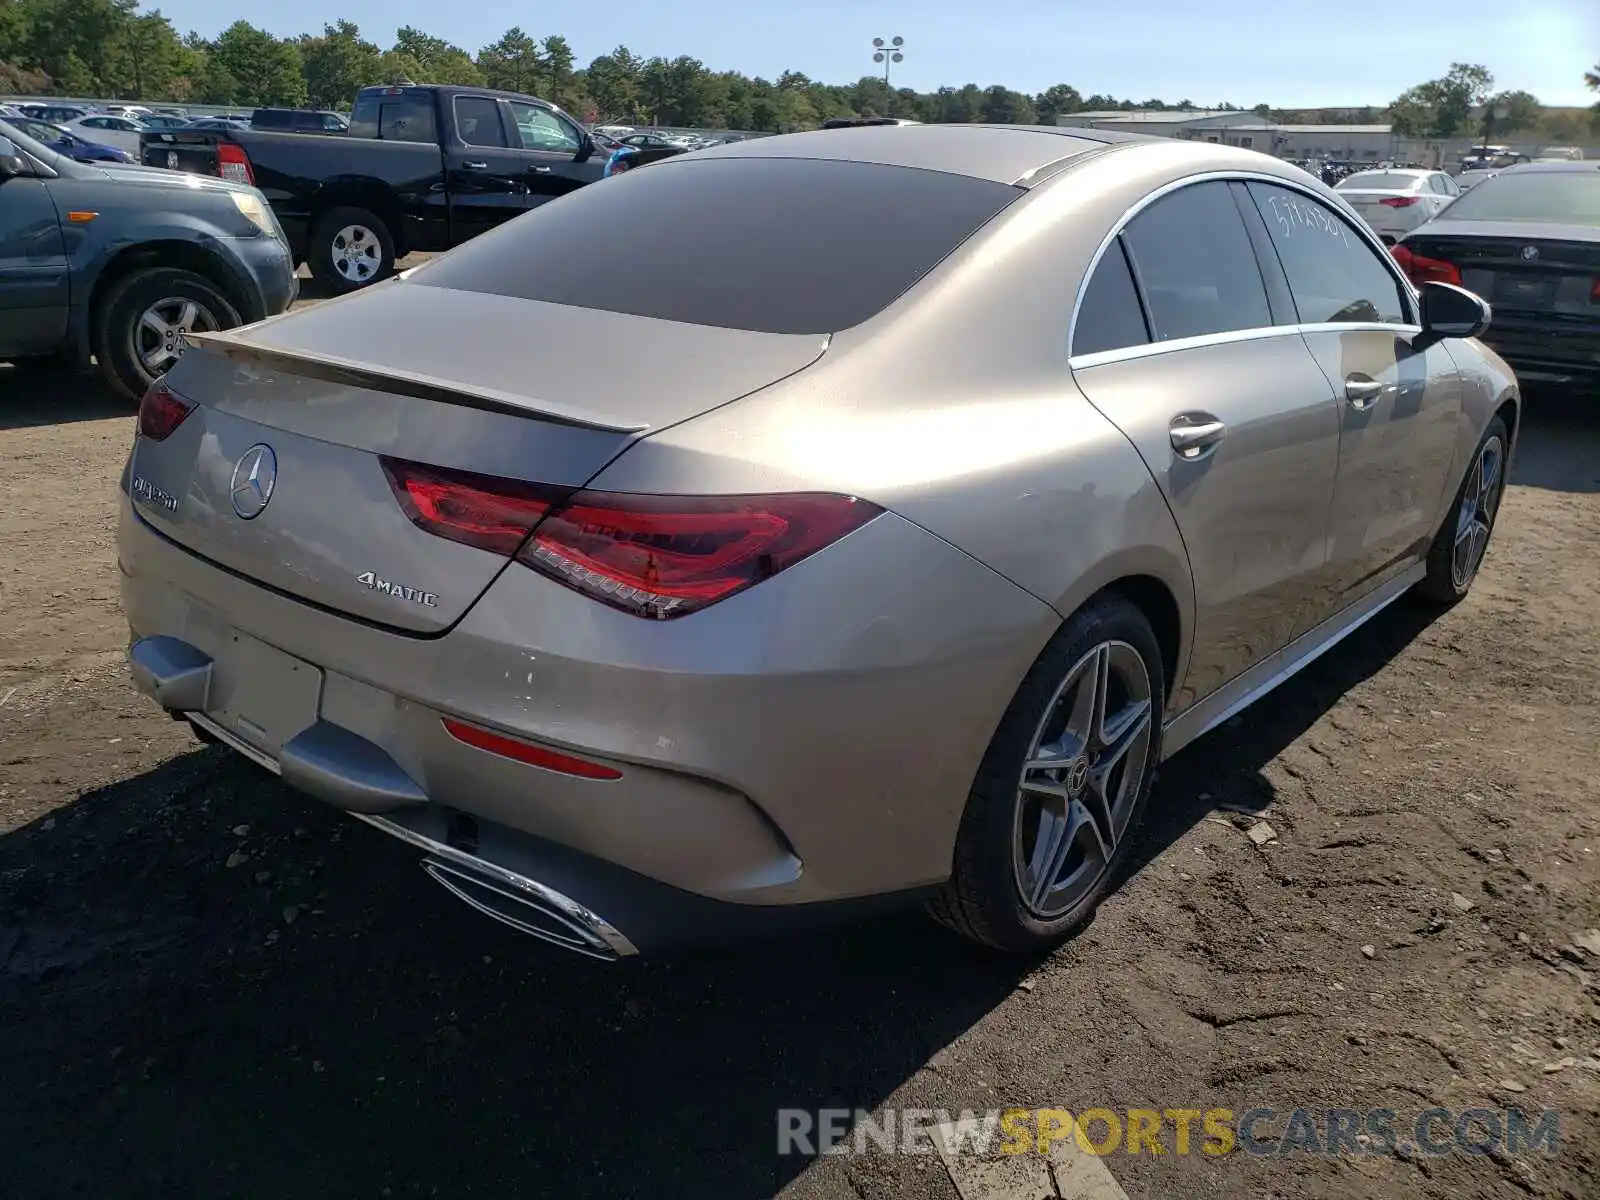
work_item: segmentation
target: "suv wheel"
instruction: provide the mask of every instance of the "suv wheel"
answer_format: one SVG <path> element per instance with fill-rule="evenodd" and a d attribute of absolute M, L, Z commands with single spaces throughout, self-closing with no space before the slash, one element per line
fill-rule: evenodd
<path fill-rule="evenodd" d="M 114 283 L 97 310 L 91 345 L 103 376 L 120 395 L 136 403 L 156 378 L 168 372 L 185 350 L 183 334 L 229 329 L 243 323 L 239 312 L 211 281 L 193 272 L 172 268 L 153 268 L 132 273 Z"/>

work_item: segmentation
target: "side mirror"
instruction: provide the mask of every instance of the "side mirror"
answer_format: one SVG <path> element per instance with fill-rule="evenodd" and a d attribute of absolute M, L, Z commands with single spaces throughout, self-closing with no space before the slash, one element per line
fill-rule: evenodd
<path fill-rule="evenodd" d="M 1478 337 L 1488 330 L 1493 319 L 1490 305 L 1475 294 L 1459 286 L 1438 282 L 1426 282 L 1421 289 L 1421 321 L 1424 334 L 1435 340 Z"/>
<path fill-rule="evenodd" d="M 32 174 L 30 166 L 17 145 L 8 138 L 0 136 L 0 180 Z"/>

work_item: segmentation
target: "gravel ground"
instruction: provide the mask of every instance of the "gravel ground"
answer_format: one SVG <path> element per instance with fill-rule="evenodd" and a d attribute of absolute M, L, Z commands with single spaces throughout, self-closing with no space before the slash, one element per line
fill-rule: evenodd
<path fill-rule="evenodd" d="M 1105 1161 L 1130 1195 L 1205 1197 L 1586 1197 L 1600 1177 L 1600 706 L 1600 414 L 1536 402 L 1485 571 L 1469 601 L 1434 621 L 1398 605 L 1274 696 L 1163 768 L 1138 865 L 1084 936 L 1043 963 L 995 960 L 912 916 L 734 950 L 604 968 L 566 957 L 477 917 L 425 880 L 411 851 L 299 795 L 226 751 L 205 748 L 135 695 L 124 671 L 112 533 L 115 484 L 133 422 L 86 378 L 0 367 L 0 1074 L 0 1196 L 348 1196 L 955 1197 L 937 1156 L 778 1157 L 775 1110 L 786 1107 L 1349 1108 L 1558 1110 L 1558 1155 L 1118 1155 Z M 1275 836 L 1244 830 L 1262 816 Z"/>

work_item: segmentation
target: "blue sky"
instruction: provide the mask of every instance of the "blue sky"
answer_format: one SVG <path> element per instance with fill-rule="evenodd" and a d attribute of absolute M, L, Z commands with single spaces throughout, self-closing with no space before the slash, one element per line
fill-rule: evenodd
<path fill-rule="evenodd" d="M 1530 90 L 1547 104 L 1587 104 L 1596 100 L 1583 86 L 1582 72 L 1600 58 L 1600 0 L 1343 0 L 1332 4 L 1301 0 L 1100 0 L 1012 0 L 984 5 L 967 0 L 613 0 L 602 4 L 553 0 L 526 7 L 489 0 L 453 5 L 420 0 L 279 0 L 268 8 L 207 0 L 170 0 L 159 7 L 181 29 L 212 35 L 242 15 L 282 35 L 314 30 L 338 16 L 356 21 L 368 37 L 386 47 L 398 26 L 410 24 L 474 51 L 514 24 L 535 35 L 566 35 L 581 64 L 623 42 L 641 56 L 689 54 L 712 67 L 774 77 L 787 67 L 827 82 L 848 82 L 872 71 L 871 38 L 904 36 L 906 59 L 893 76 L 895 83 L 924 90 L 944 85 L 1001 83 L 1033 94 L 1057 82 L 1124 97 L 1295 106 L 1386 103 L 1407 86 L 1443 73 L 1452 61 L 1482 62 L 1496 74 L 1498 86 Z"/>

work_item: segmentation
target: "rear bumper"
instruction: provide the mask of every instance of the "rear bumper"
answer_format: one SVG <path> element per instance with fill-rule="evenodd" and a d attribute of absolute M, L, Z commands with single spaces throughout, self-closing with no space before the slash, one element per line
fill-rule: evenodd
<path fill-rule="evenodd" d="M 315 610 L 200 559 L 151 529 L 124 499 L 118 552 L 137 684 L 167 709 L 188 714 L 307 794 L 446 843 L 457 828 L 490 864 L 554 887 L 612 923 L 634 945 L 668 943 L 689 930 L 763 929 L 804 918 L 781 907 L 827 913 L 837 902 L 911 893 L 947 878 L 956 829 L 979 761 L 1013 691 L 1060 619 L 1050 608 L 948 545 L 889 513 L 779 578 L 681 622 L 640 623 L 513 565 L 445 636 L 406 636 Z M 474 748 L 446 731 L 445 716 L 617 769 L 619 780 L 576 778 Z M 838 555 L 883 566 L 841 604 Z M 240 692 L 270 676 L 277 692 L 239 703 Z"/>
<path fill-rule="evenodd" d="M 1575 330 L 1569 325 L 1553 322 L 1548 325 L 1497 318 L 1481 340 L 1504 359 L 1522 383 L 1600 388 L 1600 322 L 1591 328 Z"/>

